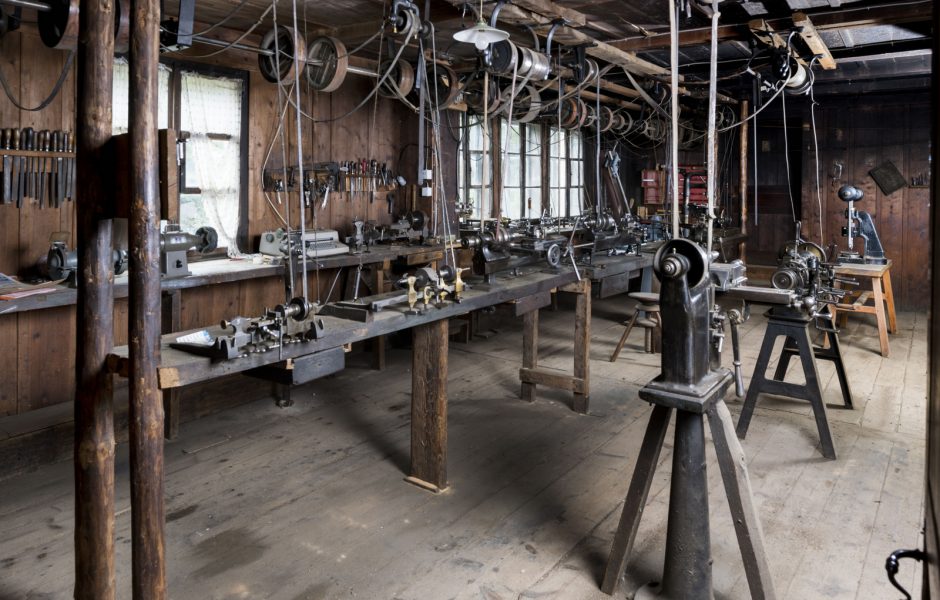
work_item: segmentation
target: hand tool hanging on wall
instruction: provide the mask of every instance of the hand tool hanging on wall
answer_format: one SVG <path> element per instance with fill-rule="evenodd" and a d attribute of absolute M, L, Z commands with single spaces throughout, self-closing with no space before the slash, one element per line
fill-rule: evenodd
<path fill-rule="evenodd" d="M 25 164 L 23 157 L 14 157 L 15 169 L 15 193 L 14 195 L 16 202 L 17 209 L 21 207 L 23 195 L 24 176 L 23 171 Z M 12 130 L 11 148 L 17 150 L 22 150 L 22 132 L 18 129 Z"/>
<path fill-rule="evenodd" d="M 4 204 L 8 204 L 12 202 L 12 157 L 7 154 L 3 154 L 3 186 L 2 195 Z M 3 129 L 0 133 L 0 146 L 4 149 L 10 149 L 11 139 L 12 133 L 10 129 Z"/>
<path fill-rule="evenodd" d="M 33 180 L 32 176 L 33 168 L 31 156 L 21 159 L 24 171 L 24 196 L 33 196 Z M 33 129 L 29 127 L 23 129 L 20 137 L 21 145 L 20 150 L 33 151 Z"/>
<path fill-rule="evenodd" d="M 38 193 L 39 207 L 43 208 L 46 198 L 46 189 L 47 157 L 43 156 L 38 159 Z M 39 133 L 39 149 L 44 152 L 50 152 L 50 131 L 44 130 Z"/>

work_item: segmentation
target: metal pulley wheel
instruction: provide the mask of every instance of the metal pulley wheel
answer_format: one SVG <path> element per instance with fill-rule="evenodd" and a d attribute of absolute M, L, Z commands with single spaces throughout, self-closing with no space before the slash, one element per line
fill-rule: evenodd
<path fill-rule="evenodd" d="M 383 61 L 379 69 L 379 79 L 391 68 L 392 72 L 385 79 L 378 93 L 383 97 L 395 99 L 403 99 L 413 90 L 415 81 L 415 74 L 413 66 L 403 59 L 399 59 L 393 67 L 389 60 Z"/>
<path fill-rule="evenodd" d="M 625 135 L 632 131 L 635 123 L 631 114 L 628 112 L 621 110 L 614 113 L 616 122 L 614 128 L 615 133 L 619 135 Z"/>
<path fill-rule="evenodd" d="M 798 255 L 811 254 L 821 263 L 827 263 L 827 255 L 825 250 L 819 245 L 813 242 L 807 241 L 802 241 L 792 240 L 785 243 L 778 254 L 778 259 L 782 259 L 795 253 Z"/>
<path fill-rule="evenodd" d="M 497 75 L 508 76 L 512 76 L 515 72 L 518 76 L 517 61 L 518 52 L 515 45 L 509 40 L 503 40 L 490 45 L 490 72 Z"/>
<path fill-rule="evenodd" d="M 423 211 L 417 210 L 410 211 L 406 214 L 406 218 L 412 230 L 419 231 L 424 228 L 427 221 L 427 216 Z"/>
<path fill-rule="evenodd" d="M 48 47 L 58 49 L 75 50 L 77 46 L 79 23 L 79 0 L 47 0 L 50 10 L 37 12 L 37 26 L 43 43 Z"/>
<path fill-rule="evenodd" d="M 559 244 L 555 243 L 548 247 L 545 258 L 547 263 L 551 266 L 556 268 L 560 265 L 562 254 L 561 248 Z"/>
<path fill-rule="evenodd" d="M 551 63 L 550 59 L 547 55 L 531 50 L 530 51 L 532 58 L 532 66 L 529 72 L 530 79 L 538 81 L 547 79 L 551 73 Z"/>
<path fill-rule="evenodd" d="M 540 94 L 537 88 L 533 85 L 529 84 L 524 87 L 522 91 L 514 101 L 515 105 L 519 109 L 517 122 L 526 123 L 534 121 L 538 116 L 542 108 L 542 104 Z"/>
<path fill-rule="evenodd" d="M 656 117 L 650 117 L 641 124 L 640 132 L 643 136 L 652 141 L 660 141 L 665 138 L 667 129 L 663 121 Z"/>
<path fill-rule="evenodd" d="M 260 48 L 267 53 L 259 55 L 258 59 L 260 72 L 265 79 L 272 83 L 285 82 L 293 78 L 295 59 L 299 58 L 301 62 L 306 62 L 306 44 L 301 34 L 295 36 L 293 30 L 285 26 L 279 26 L 269 31 L 262 39 Z M 280 52 L 280 57 L 275 56 L 276 50 Z"/>
<path fill-rule="evenodd" d="M 585 71 L 584 75 L 582 79 L 582 83 L 586 83 L 593 82 L 596 80 L 599 69 L 598 64 L 594 61 L 590 59 L 585 59 Z"/>
<path fill-rule="evenodd" d="M 389 35 L 393 37 L 401 37 L 412 31 L 416 23 L 416 16 L 412 11 L 403 9 L 398 11 L 398 13 L 391 18 L 392 25 L 392 29 Z"/>
<path fill-rule="evenodd" d="M 338 39 L 327 36 L 321 36 L 311 41 L 307 51 L 307 64 L 305 68 L 305 75 L 308 83 L 315 90 L 321 92 L 332 92 L 336 90 L 342 85 L 348 70 L 349 57 L 344 44 Z"/>

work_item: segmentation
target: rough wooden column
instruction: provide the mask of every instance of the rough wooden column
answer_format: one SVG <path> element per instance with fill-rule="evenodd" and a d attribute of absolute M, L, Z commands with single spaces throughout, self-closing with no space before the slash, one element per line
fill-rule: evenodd
<path fill-rule="evenodd" d="M 129 214 L 129 360 L 129 379 L 130 401 L 129 422 L 132 534 L 132 592 L 135 599 L 159 600 L 166 597 L 164 542 L 164 463 L 163 450 L 164 418 L 162 396 L 158 386 L 157 375 L 160 353 L 161 315 L 159 253 L 159 160 L 157 123 L 158 105 L 159 22 L 160 11 L 157 0 L 133 0 L 131 13 L 130 76 L 131 204 Z"/>
<path fill-rule="evenodd" d="M 522 363 L 523 369 L 528 369 L 535 370 L 538 366 L 538 338 L 539 308 L 523 314 L 523 356 Z M 534 402 L 536 398 L 536 384 L 521 378 L 521 396 L 524 401 L 530 402 Z"/>
<path fill-rule="evenodd" d="M 376 370 L 384 370 L 386 365 L 386 336 L 382 335 L 377 337 L 372 340 L 372 367 Z M 376 265 L 373 269 L 373 281 L 371 286 L 373 294 L 380 294 L 384 292 L 385 269 L 390 268 L 390 261 L 385 261 L 384 265 Z"/>
<path fill-rule="evenodd" d="M 181 391 L 179 387 L 163 391 L 164 423 L 164 439 L 173 440 L 179 435 L 181 402 Z M 162 333 L 171 333 L 179 331 L 182 327 L 181 316 L 181 290 L 172 290 L 162 294 L 161 320 L 162 324 L 161 329 Z"/>
<path fill-rule="evenodd" d="M 447 488 L 446 463 L 447 439 L 447 394 L 448 358 L 448 319 L 444 319 L 413 328 L 413 368 L 411 450 L 411 471 L 407 481 L 433 491 L 441 491 Z"/>
<path fill-rule="evenodd" d="M 77 338 L 74 461 L 75 487 L 75 599 L 111 600 L 115 597 L 114 532 L 114 447 L 112 381 L 106 367 L 106 359 L 113 342 L 113 282 L 111 209 L 114 203 L 105 178 L 108 171 L 100 166 L 111 163 L 105 150 L 111 136 L 112 121 L 113 41 L 113 2 L 81 2 L 79 17 L 79 42 L 77 50 L 77 148 L 76 233 L 79 267 L 77 287 Z"/>
<path fill-rule="evenodd" d="M 588 412 L 590 388 L 589 368 L 590 352 L 591 306 L 591 282 L 587 278 L 573 285 L 576 295 L 576 300 L 573 371 L 574 378 L 583 382 L 581 386 L 574 386 L 573 411 L 583 414 Z"/>

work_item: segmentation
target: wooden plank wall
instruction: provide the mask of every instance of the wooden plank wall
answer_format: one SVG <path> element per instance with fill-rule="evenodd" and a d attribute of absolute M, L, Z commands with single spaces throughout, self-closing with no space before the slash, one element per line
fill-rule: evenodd
<path fill-rule="evenodd" d="M 908 181 L 915 175 L 930 175 L 930 102 L 927 94 L 891 94 L 821 99 L 816 114 L 820 161 L 822 212 L 822 239 L 825 244 L 836 243 L 843 249 L 847 246 L 840 230 L 845 223 L 845 205 L 837 196 L 838 188 L 848 183 L 858 186 L 865 192 L 865 197 L 856 207 L 871 213 L 887 256 L 893 261 L 892 280 L 899 310 L 926 310 L 929 300 L 930 248 L 929 225 L 929 189 L 925 187 L 906 187 L 890 195 L 883 195 L 867 172 L 889 159 Z M 804 121 L 803 200 L 804 220 L 814 241 L 819 241 L 819 212 L 815 191 L 815 158 L 808 115 Z"/>
<path fill-rule="evenodd" d="M 5 366 L 0 380 L 0 417 L 73 400 L 74 388 L 75 325 L 74 306 L 0 316 L 0 336 L 6 341 L 0 348 L 0 360 Z M 307 161 L 349 160 L 372 157 L 398 170 L 401 132 L 412 127 L 417 120 L 402 103 L 381 98 L 347 119 L 312 124 L 305 120 L 303 126 L 305 153 Z M 276 132 L 277 87 L 261 78 L 254 54 L 230 52 L 213 59 L 211 63 L 249 71 L 249 237 L 255 251 L 260 233 L 282 225 L 261 192 L 261 167 L 267 148 Z M 58 210 L 31 205 L 20 208 L 0 205 L 0 272 L 26 276 L 47 253 L 51 233 L 73 230 L 74 203 L 67 203 Z M 10 85 L 28 107 L 38 105 L 51 89 L 66 59 L 67 53 L 46 48 L 29 25 L 0 39 L 0 68 Z M 193 328 L 215 323 L 224 317 L 253 314 L 282 300 L 283 284 L 276 279 L 227 284 L 183 291 L 182 327 Z M 75 85 L 74 68 L 57 98 L 40 113 L 18 110 L 4 95 L 0 95 L 0 127 L 74 130 Z M 349 233 L 351 220 L 356 217 L 391 222 L 382 192 L 371 203 L 367 196 L 332 195 L 326 210 L 316 216 L 318 227 L 339 229 L 341 235 Z M 332 94 L 316 94 L 304 99 L 306 113 L 324 121 L 342 116 L 355 106 L 370 89 L 370 79 L 351 75 L 341 89 Z M 127 343 L 127 300 L 117 300 L 115 308 L 115 345 Z M 319 274 L 320 297 L 325 298 L 336 272 Z M 296 128 L 292 112 L 286 122 L 289 150 L 295 148 Z M 280 143 L 272 152 L 272 164 L 280 165 Z M 415 168 L 408 164 L 403 169 L 408 180 L 413 182 Z M 334 289 L 334 299 L 343 291 L 342 276 Z M 205 54 L 205 48 L 194 48 L 189 54 Z M 317 279 L 311 278 L 311 287 L 316 290 Z M 288 158 L 288 164 L 296 164 L 296 158 Z"/>

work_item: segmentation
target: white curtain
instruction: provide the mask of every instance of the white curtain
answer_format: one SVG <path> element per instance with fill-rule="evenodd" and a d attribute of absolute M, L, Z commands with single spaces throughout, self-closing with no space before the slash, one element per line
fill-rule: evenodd
<path fill-rule="evenodd" d="M 200 187 L 201 193 L 197 195 L 182 194 L 180 201 L 180 225 L 184 231 L 194 231 L 203 225 L 215 228 L 219 235 L 219 246 L 228 248 L 230 254 L 237 252 L 236 243 L 239 221 L 242 80 L 223 77 L 215 77 L 184 71 L 181 75 L 181 118 L 180 129 L 191 133 L 187 146 L 187 187 Z"/>

